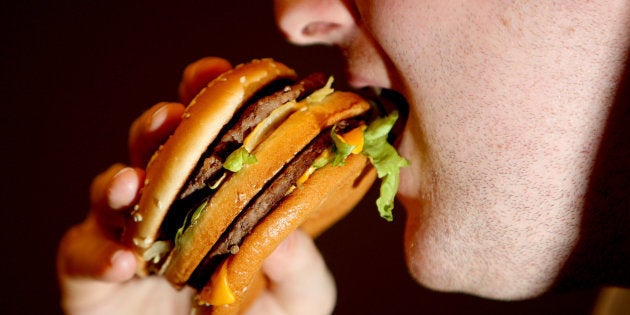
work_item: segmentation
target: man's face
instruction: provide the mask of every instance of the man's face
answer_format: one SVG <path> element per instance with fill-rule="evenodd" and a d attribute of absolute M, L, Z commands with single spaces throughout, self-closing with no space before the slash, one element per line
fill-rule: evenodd
<path fill-rule="evenodd" d="M 610 33 L 593 36 L 585 21 L 596 22 L 601 12 L 583 5 L 559 6 L 544 2 L 466 1 L 297 1 L 275 1 L 278 24 L 290 40 L 299 43 L 325 43 L 339 45 L 347 57 L 350 83 L 358 87 L 371 86 L 390 88 L 402 93 L 410 103 L 410 116 L 398 150 L 413 163 L 401 173 L 399 198 L 406 208 L 408 216 L 405 244 L 409 269 L 419 282 L 436 289 L 467 292 L 495 298 L 523 298 L 538 294 L 549 287 L 577 241 L 581 211 L 590 173 L 614 89 L 615 74 L 603 71 L 619 66 L 595 49 L 615 39 Z M 592 12 L 592 18 L 576 14 L 581 10 Z M 585 20 L 571 19 L 577 15 Z"/>

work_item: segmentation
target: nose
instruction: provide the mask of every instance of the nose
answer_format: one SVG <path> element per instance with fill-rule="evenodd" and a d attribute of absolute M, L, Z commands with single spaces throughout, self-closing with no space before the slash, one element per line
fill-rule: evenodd
<path fill-rule="evenodd" d="M 313 44 L 325 44 L 330 45 L 341 44 L 352 36 L 355 28 L 355 22 L 350 5 L 341 0 L 275 0 L 275 10 L 276 22 L 278 26 L 288 40 L 296 44 L 304 45 Z"/>

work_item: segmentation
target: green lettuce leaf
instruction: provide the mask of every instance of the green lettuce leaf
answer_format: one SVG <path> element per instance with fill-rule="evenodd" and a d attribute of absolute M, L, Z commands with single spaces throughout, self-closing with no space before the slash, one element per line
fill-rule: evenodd
<path fill-rule="evenodd" d="M 378 210 L 381 216 L 388 221 L 393 221 L 393 216 L 392 212 L 394 205 L 394 199 L 398 189 L 400 178 L 400 168 L 404 167 L 409 165 L 409 161 L 400 156 L 396 150 L 387 140 L 388 135 L 398 118 L 398 112 L 394 111 L 389 115 L 385 117 L 377 119 L 370 124 L 364 133 L 364 147 L 362 153 L 368 157 L 375 168 L 377 172 L 377 176 L 381 179 L 380 195 L 376 202 Z"/>
<path fill-rule="evenodd" d="M 233 172 L 236 172 L 240 171 L 242 167 L 246 164 L 253 164 L 257 162 L 257 160 L 255 156 L 247 151 L 244 147 L 240 147 L 240 148 L 231 153 L 226 159 L 223 165 L 224 168 Z"/>
<path fill-rule="evenodd" d="M 205 199 L 195 210 L 189 210 L 183 222 L 181 227 L 176 231 L 175 239 L 174 239 L 176 247 L 179 248 L 183 241 L 185 230 L 190 226 L 196 223 L 199 218 L 207 205 L 209 199 Z"/>
<path fill-rule="evenodd" d="M 316 169 L 322 168 L 323 167 L 329 163 L 332 162 L 334 154 L 323 154 L 314 161 L 312 166 Z"/>

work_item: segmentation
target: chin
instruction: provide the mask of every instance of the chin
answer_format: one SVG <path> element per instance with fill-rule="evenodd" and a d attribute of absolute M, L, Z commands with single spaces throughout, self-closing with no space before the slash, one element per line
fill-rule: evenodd
<path fill-rule="evenodd" d="M 407 218 L 404 243 L 406 262 L 409 272 L 416 282 L 429 289 L 440 292 L 457 293 L 462 293 L 495 300 L 511 301 L 528 299 L 536 297 L 544 293 L 552 286 L 554 277 L 550 271 L 544 266 L 515 266 L 503 265 L 499 262 L 480 259 L 486 264 L 479 264 L 479 257 L 472 257 L 459 253 L 456 246 L 453 246 L 447 235 L 436 235 L 426 223 L 427 216 L 422 214 L 418 211 L 411 211 L 407 210 Z M 409 204 L 403 201 L 406 209 Z"/>

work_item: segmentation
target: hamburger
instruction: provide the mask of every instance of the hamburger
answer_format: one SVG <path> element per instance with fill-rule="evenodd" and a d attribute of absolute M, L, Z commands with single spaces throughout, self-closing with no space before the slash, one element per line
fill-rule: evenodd
<path fill-rule="evenodd" d="M 235 313 L 264 287 L 265 279 L 260 270 L 263 260 L 294 230 L 300 228 L 315 237 L 346 214 L 365 194 L 377 177 L 381 178 L 381 195 L 377 201 L 378 209 L 390 221 L 394 197 L 398 184 L 398 170 L 407 163 L 387 141 L 388 135 L 397 118 L 397 112 L 384 116 L 362 97 L 354 93 L 335 91 L 332 87 L 332 79 L 318 73 L 299 79 L 293 69 L 272 59 L 261 59 L 237 66 L 214 79 L 188 104 L 180 124 L 168 139 L 155 153 L 147 165 L 145 182 L 138 203 L 134 206 L 123 234 L 123 242 L 133 248 L 138 258 L 138 275 L 162 274 L 177 288 L 189 285 L 197 289 L 198 304 L 209 305 L 215 313 Z"/>

